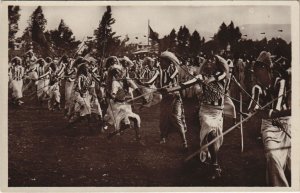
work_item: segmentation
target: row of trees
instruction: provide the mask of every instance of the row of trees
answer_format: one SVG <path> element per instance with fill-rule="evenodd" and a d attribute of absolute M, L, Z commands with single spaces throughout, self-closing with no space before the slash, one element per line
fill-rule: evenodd
<path fill-rule="evenodd" d="M 201 50 L 201 48 L 205 42 L 205 38 L 200 36 L 199 32 L 195 30 L 191 35 L 188 28 L 185 26 L 181 26 L 179 29 L 178 33 L 176 33 L 175 29 L 172 29 L 172 30 L 169 35 L 164 36 L 163 38 L 159 40 L 159 47 L 160 51 L 168 50 L 176 52 L 186 56 L 190 55 L 191 56 L 195 56 L 199 54 Z"/>
<path fill-rule="evenodd" d="M 17 40 L 25 42 L 22 48 L 24 52 L 25 51 L 32 48 L 34 52 L 43 57 L 50 56 L 57 56 L 63 54 L 69 55 L 75 51 L 81 42 L 76 40 L 71 29 L 65 24 L 64 20 L 61 20 L 57 28 L 49 31 L 45 31 L 47 23 L 41 6 L 38 6 L 34 11 L 30 17 L 28 21 L 28 25 L 25 29 L 22 36 Z M 9 14 L 9 48 L 13 48 L 16 41 L 15 36 L 18 30 L 18 21 L 20 16 L 19 12 L 20 10 L 19 6 L 9 6 L 9 10 L 13 10 Z"/>
<path fill-rule="evenodd" d="M 220 52 L 221 50 L 225 51 L 229 51 L 234 58 L 241 57 L 248 59 L 251 59 L 258 56 L 260 52 L 264 50 L 269 51 L 273 54 L 277 56 L 283 56 L 290 60 L 291 58 L 291 43 L 288 44 L 286 41 L 280 38 L 273 38 L 268 41 L 265 37 L 261 40 L 255 40 L 243 38 L 243 36 L 239 28 L 235 26 L 233 22 L 228 25 L 222 23 L 219 28 L 218 32 L 213 36 L 211 40 L 206 41 L 204 37 L 201 38 L 199 32 L 195 30 L 191 35 L 189 30 L 186 26 L 180 27 L 177 34 L 174 28 L 169 35 L 165 36 L 161 39 L 158 42 L 160 46 L 160 51 L 168 50 L 175 51 L 176 53 L 184 58 L 189 57 L 194 57 L 200 55 L 200 54 L 207 55 Z"/>
<path fill-rule="evenodd" d="M 168 50 L 173 51 L 184 58 L 198 56 L 200 53 L 207 54 L 215 53 L 221 50 L 226 50 L 230 45 L 230 51 L 237 57 L 247 55 L 256 57 L 260 51 L 265 50 L 271 51 L 274 54 L 283 56 L 289 58 L 291 57 L 291 44 L 287 44 L 282 38 L 274 38 L 268 41 L 266 38 L 259 41 L 254 41 L 250 39 L 243 39 L 239 27 L 236 27 L 232 21 L 229 25 L 222 23 L 219 28 L 218 32 L 213 36 L 211 40 L 206 41 L 204 37 L 201 37 L 200 33 L 196 30 L 191 34 L 189 29 L 185 25 L 180 27 L 177 33 L 174 29 L 167 35 L 159 39 L 157 32 L 151 32 L 156 34 L 155 38 L 152 38 L 152 46 L 158 45 L 159 51 L 163 51 Z M 24 31 L 20 39 L 25 42 L 24 51 L 32 47 L 34 52 L 42 56 L 59 56 L 63 54 L 73 56 L 81 42 L 75 39 L 72 31 L 62 19 L 56 29 L 45 31 L 47 23 L 43 13 L 42 7 L 38 6 L 28 20 L 28 26 Z M 94 38 L 85 42 L 86 45 L 83 54 L 89 53 L 96 57 L 106 57 L 110 55 L 122 55 L 136 51 L 136 46 L 127 43 L 129 40 L 128 36 L 123 39 L 112 30 L 112 25 L 116 22 L 112 15 L 112 8 L 108 6 L 100 21 L 98 28 L 94 30 Z M 19 6 L 9 6 L 9 47 L 12 48 L 18 28 L 18 21 L 20 17 L 19 10 Z"/>

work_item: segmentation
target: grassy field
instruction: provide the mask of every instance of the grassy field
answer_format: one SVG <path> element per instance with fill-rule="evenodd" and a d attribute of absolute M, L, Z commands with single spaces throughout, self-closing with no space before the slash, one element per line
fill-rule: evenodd
<path fill-rule="evenodd" d="M 95 186 L 99 187 L 106 186 L 265 186 L 265 162 L 262 145 L 256 139 L 256 133 L 258 124 L 254 118 L 244 126 L 244 152 L 241 154 L 240 139 L 240 130 L 237 129 L 225 136 L 223 145 L 220 150 L 220 162 L 223 172 L 222 178 L 213 182 L 207 180 L 208 169 L 195 158 L 186 163 L 182 161 L 190 154 L 199 148 L 199 127 L 195 111 L 196 101 L 190 100 L 184 100 L 185 111 L 188 128 L 187 135 L 189 146 L 189 152 L 185 153 L 181 151 L 181 141 L 178 133 L 172 133 L 168 138 L 166 144 L 159 144 L 159 107 L 155 106 L 137 111 L 143 121 L 141 129 L 143 145 L 136 142 L 133 130 L 126 130 L 123 135 L 116 136 L 110 140 L 106 138 L 112 127 L 104 133 L 96 132 L 90 132 L 86 122 L 79 123 L 75 128 L 66 129 L 67 121 L 63 117 L 63 112 L 51 112 L 47 110 L 46 105 L 42 108 L 36 104 L 35 100 L 26 99 L 23 107 L 19 108 L 9 107 L 8 117 L 9 163 L 9 186 L 13 187 L 28 186 L 32 187 L 47 186 L 51 187 L 72 186 Z M 232 124 L 231 120 L 224 118 L 224 130 L 228 129 Z"/>

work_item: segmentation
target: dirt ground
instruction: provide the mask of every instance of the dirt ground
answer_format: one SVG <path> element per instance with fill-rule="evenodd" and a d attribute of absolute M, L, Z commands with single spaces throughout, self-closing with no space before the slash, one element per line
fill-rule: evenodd
<path fill-rule="evenodd" d="M 9 187 L 27 186 L 32 187 L 92 186 L 96 187 L 111 186 L 191 186 L 265 186 L 265 163 L 262 145 L 256 139 L 255 133 L 257 124 L 255 118 L 244 126 L 244 152 L 241 154 L 240 135 L 241 130 L 237 129 L 225 136 L 223 145 L 220 150 L 220 164 L 222 168 L 222 178 L 213 182 L 207 180 L 208 169 L 195 158 L 186 163 L 182 162 L 185 158 L 199 148 L 199 128 L 195 112 L 196 101 L 184 100 L 185 111 L 188 128 L 187 135 L 189 146 L 189 152 L 185 153 L 180 150 L 182 146 L 179 134 L 173 132 L 168 138 L 166 144 L 159 144 L 159 110 L 158 106 L 142 109 L 136 112 L 141 116 L 142 124 L 141 130 L 144 146 L 136 142 L 133 130 L 126 130 L 123 135 L 117 136 L 108 141 L 107 135 L 112 128 L 104 133 L 90 132 L 85 122 L 79 124 L 73 129 L 66 129 L 67 122 L 63 117 L 63 112 L 51 112 L 47 110 L 46 105 L 41 109 L 33 100 L 26 99 L 23 107 L 19 108 L 9 107 L 8 117 L 9 163 Z M 231 119 L 224 119 L 224 130 L 232 125 Z"/>

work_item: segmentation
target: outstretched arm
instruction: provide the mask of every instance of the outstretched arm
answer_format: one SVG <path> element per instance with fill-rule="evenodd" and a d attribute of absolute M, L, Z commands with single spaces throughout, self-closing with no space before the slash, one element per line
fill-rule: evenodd
<path fill-rule="evenodd" d="M 200 74 L 196 76 L 192 79 L 180 84 L 180 85 L 170 88 L 167 89 L 167 92 L 173 92 L 181 90 L 187 88 L 196 84 L 200 82 L 198 81 L 202 81 L 204 80 L 204 76 Z"/>
<path fill-rule="evenodd" d="M 64 71 L 64 70 L 66 66 L 64 63 L 62 67 L 60 70 L 57 75 L 59 78 L 61 76 Z"/>
<path fill-rule="evenodd" d="M 257 85 L 255 85 L 252 90 L 252 95 L 250 103 L 248 107 L 248 112 L 250 112 L 254 111 L 260 107 L 258 103 L 259 103 L 259 99 L 261 94 L 262 94 L 262 89 Z"/>
<path fill-rule="evenodd" d="M 289 109 L 287 110 L 276 111 L 270 110 L 269 113 L 269 118 L 276 118 L 288 116 L 291 116 L 291 109 Z"/>
<path fill-rule="evenodd" d="M 157 70 L 154 75 L 149 81 L 143 82 L 142 83 L 142 84 L 149 85 L 153 84 L 153 82 L 157 79 L 159 75 L 159 71 Z"/>
<path fill-rule="evenodd" d="M 219 72 L 219 71 L 215 74 L 210 76 L 209 78 L 205 79 L 204 79 L 203 83 L 206 84 L 210 83 L 211 82 L 223 80 L 226 76 L 226 73 L 224 72 Z"/>
<path fill-rule="evenodd" d="M 67 70 L 66 72 L 66 76 L 70 76 L 71 75 L 75 72 L 76 72 L 74 68 L 70 71 Z"/>
<path fill-rule="evenodd" d="M 47 72 L 39 77 L 39 79 L 41 79 L 45 77 L 50 74 L 50 73 L 49 69 Z"/>
<path fill-rule="evenodd" d="M 174 79 L 179 72 L 177 68 L 175 66 L 175 70 L 170 77 L 170 79 Z"/>

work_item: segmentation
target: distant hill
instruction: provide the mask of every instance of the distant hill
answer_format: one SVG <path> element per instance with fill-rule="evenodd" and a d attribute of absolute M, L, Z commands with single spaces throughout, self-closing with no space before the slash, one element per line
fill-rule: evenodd
<path fill-rule="evenodd" d="M 246 34 L 248 39 L 259 40 L 263 39 L 265 36 L 268 40 L 274 37 L 280 37 L 289 43 L 291 40 L 291 25 L 289 24 L 245 24 L 247 25 L 243 25 L 239 26 L 241 31 L 243 35 Z M 278 31 L 281 30 L 282 30 L 282 32 Z M 266 34 L 261 34 L 261 33 L 265 33 Z M 246 37 L 244 36 L 243 36 L 244 38 Z"/>

